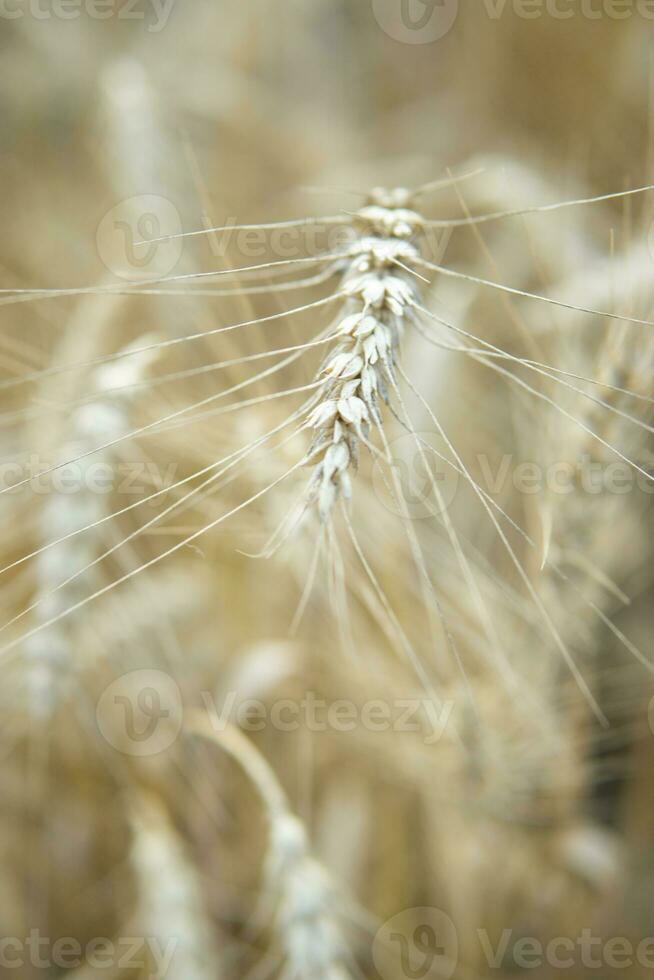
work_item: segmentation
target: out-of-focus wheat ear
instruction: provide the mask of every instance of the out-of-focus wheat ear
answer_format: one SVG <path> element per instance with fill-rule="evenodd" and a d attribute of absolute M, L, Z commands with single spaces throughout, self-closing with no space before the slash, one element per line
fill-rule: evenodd
<path fill-rule="evenodd" d="M 144 940 L 151 966 L 159 969 L 157 975 L 172 980 L 218 980 L 223 974 L 220 955 L 216 945 L 216 929 L 209 915 L 198 871 L 186 851 L 183 840 L 178 835 L 161 806 L 153 799 L 138 798 L 132 823 L 134 837 L 131 858 L 137 876 L 139 903 L 135 922 L 131 924 L 132 934 Z"/>
<path fill-rule="evenodd" d="M 276 908 L 273 923 L 282 976 L 305 980 L 349 980 L 352 974 L 353 959 L 345 940 L 339 912 L 342 901 L 327 871 L 312 855 L 305 827 L 302 822 L 291 810 L 285 793 L 271 767 L 250 741 L 236 727 L 212 725 L 212 719 L 203 714 L 192 717 L 188 727 L 189 733 L 207 738 L 229 754 L 243 769 L 256 788 L 265 806 L 270 833 L 264 872 L 263 906 Z"/>
<path fill-rule="evenodd" d="M 99 550 L 94 533 L 76 533 L 88 525 L 100 523 L 107 514 L 108 495 L 98 491 L 89 479 L 100 464 L 104 472 L 114 472 L 118 461 L 110 449 L 99 457 L 84 456 L 89 447 L 119 438 L 130 429 L 129 407 L 124 396 L 115 397 L 114 390 L 143 378 L 153 357 L 152 352 L 131 355 L 128 347 L 122 361 L 96 368 L 92 373 L 89 384 L 90 399 L 73 410 L 68 427 L 68 439 L 57 449 L 57 456 L 64 461 L 80 456 L 75 466 L 79 492 L 65 493 L 50 487 L 39 513 L 38 526 L 43 543 L 60 542 L 34 555 L 36 594 L 31 606 L 37 626 L 44 626 L 26 639 L 28 700 L 30 713 L 35 720 L 48 721 L 71 680 L 72 656 L 67 625 L 61 621 L 47 627 L 48 621 L 62 613 L 82 595 L 90 576 L 92 585 L 98 578 L 98 570 L 93 561 Z M 75 574 L 87 569 L 89 573 L 75 578 Z"/>

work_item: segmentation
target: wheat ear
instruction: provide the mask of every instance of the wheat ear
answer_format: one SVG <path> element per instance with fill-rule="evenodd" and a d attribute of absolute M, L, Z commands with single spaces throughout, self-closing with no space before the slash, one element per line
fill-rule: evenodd
<path fill-rule="evenodd" d="M 217 732 L 205 715 L 197 715 L 189 726 L 190 733 L 210 739 L 235 759 L 255 786 L 266 808 L 270 834 L 265 869 L 266 894 L 276 902 L 277 911 L 274 922 L 284 961 L 283 976 L 300 980 L 349 980 L 351 973 L 347 965 L 351 958 L 339 922 L 336 890 L 326 869 L 312 856 L 305 828 L 301 821 L 291 810 L 284 792 L 271 768 L 252 743 L 235 727 L 229 725 Z"/>
<path fill-rule="evenodd" d="M 31 606 L 38 624 L 45 628 L 27 638 L 28 670 L 27 679 L 31 712 L 39 719 L 48 719 L 56 708 L 63 684 L 72 666 L 70 643 L 66 626 L 59 622 L 47 626 L 50 620 L 63 612 L 80 597 L 81 571 L 93 566 L 96 550 L 93 542 L 88 536 L 75 533 L 83 526 L 101 523 L 107 514 L 107 495 L 92 490 L 83 479 L 98 464 L 113 473 L 117 460 L 110 447 L 98 459 L 87 454 L 99 441 L 110 443 L 130 430 L 129 406 L 125 400 L 116 400 L 115 394 L 127 382 L 136 382 L 142 379 L 152 358 L 150 354 L 132 354 L 129 346 L 124 352 L 126 358 L 119 363 L 101 366 L 92 372 L 89 385 L 91 397 L 87 403 L 76 409 L 71 418 L 68 442 L 64 443 L 59 452 L 61 460 L 77 459 L 78 475 L 82 482 L 82 493 L 70 494 L 52 491 L 48 495 L 40 516 L 39 524 L 44 542 L 60 539 L 54 547 L 41 549 L 36 556 L 36 597 Z"/>
<path fill-rule="evenodd" d="M 403 188 L 388 191 L 378 187 L 371 193 L 369 202 L 351 216 L 354 239 L 348 247 L 343 265 L 341 289 L 344 305 L 334 336 L 335 344 L 319 370 L 317 400 L 305 423 L 314 433 L 305 461 L 313 467 L 309 488 L 310 500 L 316 502 L 322 519 L 327 520 L 338 497 L 351 497 L 351 471 L 357 467 L 361 442 L 367 445 L 370 428 L 383 426 L 379 403 L 388 401 L 388 390 L 396 385 L 395 369 L 407 316 L 420 295 L 420 281 L 403 267 L 421 257 L 418 239 L 424 226 L 422 217 L 409 207 L 411 192 Z"/>

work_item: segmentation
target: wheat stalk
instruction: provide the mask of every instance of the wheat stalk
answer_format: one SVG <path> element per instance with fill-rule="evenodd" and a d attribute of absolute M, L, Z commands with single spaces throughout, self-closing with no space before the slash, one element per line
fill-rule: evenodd
<path fill-rule="evenodd" d="M 290 809 L 286 795 L 272 769 L 250 741 L 236 727 L 228 726 L 218 733 L 210 717 L 200 716 L 190 721 L 189 732 L 208 738 L 234 758 L 252 781 L 265 805 L 270 834 L 265 869 L 265 900 L 272 900 L 276 906 L 274 925 L 281 946 L 284 964 L 284 975 L 295 980 L 349 980 L 351 975 L 347 964 L 351 957 L 344 939 L 337 909 L 338 895 L 328 873 L 311 853 L 304 825 Z"/>

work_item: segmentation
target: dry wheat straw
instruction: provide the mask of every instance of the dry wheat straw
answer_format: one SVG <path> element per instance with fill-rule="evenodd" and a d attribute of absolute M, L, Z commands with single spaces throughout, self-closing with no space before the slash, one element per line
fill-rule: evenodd
<path fill-rule="evenodd" d="M 265 867 L 265 881 L 264 904 L 271 901 L 276 908 L 274 925 L 282 953 L 282 975 L 293 980 L 349 980 L 351 956 L 345 941 L 340 920 L 338 894 L 325 868 L 312 856 L 304 824 L 291 811 L 285 793 L 271 767 L 253 745 L 236 727 L 226 725 L 221 732 L 205 715 L 191 721 L 188 731 L 212 740 L 234 758 L 255 786 L 265 806 L 270 834 Z"/>

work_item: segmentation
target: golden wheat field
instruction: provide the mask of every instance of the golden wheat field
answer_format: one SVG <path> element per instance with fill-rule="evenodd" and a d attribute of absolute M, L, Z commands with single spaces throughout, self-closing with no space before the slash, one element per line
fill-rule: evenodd
<path fill-rule="evenodd" d="M 0 411 L 1 605 L 0 977 L 126 980 L 451 980 L 645 978 L 654 975 L 654 650 L 654 2 L 633 0 L 0 0 L 1 64 Z"/>

